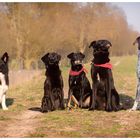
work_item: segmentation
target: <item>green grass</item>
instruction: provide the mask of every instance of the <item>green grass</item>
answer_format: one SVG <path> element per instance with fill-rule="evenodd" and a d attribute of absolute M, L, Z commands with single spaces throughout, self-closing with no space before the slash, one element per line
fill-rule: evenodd
<path fill-rule="evenodd" d="M 132 113 L 124 110 L 117 112 L 113 112 L 109 113 L 104 111 L 89 111 L 86 109 L 74 109 L 70 111 L 66 109 L 62 111 L 55 111 L 43 114 L 38 118 L 39 122 L 38 127 L 34 132 L 28 134 L 27 137 L 54 137 L 52 138 L 68 137 L 72 138 L 77 137 L 136 137 L 140 137 L 140 112 L 138 111 Z M 0 109 L 0 122 L 7 123 L 13 121 L 14 116 L 30 108 L 35 107 L 41 107 L 41 99 L 43 95 L 43 86 L 45 78 L 45 72 L 43 69 L 41 77 L 37 77 L 33 79 L 33 80 L 22 85 L 12 88 L 11 86 L 8 92 L 9 102 L 9 110 L 5 112 Z M 129 108 L 133 105 L 137 82 L 136 75 L 136 66 L 137 56 L 126 56 L 122 57 L 112 57 L 111 62 L 113 65 L 113 72 L 114 80 L 116 88 L 120 95 L 122 104 L 123 104 Z M 64 83 L 65 94 L 67 95 L 68 85 L 68 78 L 70 67 L 61 67 Z M 88 62 L 85 66 L 89 73 L 87 75 L 91 83 L 90 70 L 91 65 Z M 116 62 L 119 64 L 115 66 Z M 13 104 L 11 100 L 11 99 L 13 99 Z"/>
<path fill-rule="evenodd" d="M 0 117 L 0 121 L 6 121 L 11 119 L 9 117 L 1 116 Z"/>

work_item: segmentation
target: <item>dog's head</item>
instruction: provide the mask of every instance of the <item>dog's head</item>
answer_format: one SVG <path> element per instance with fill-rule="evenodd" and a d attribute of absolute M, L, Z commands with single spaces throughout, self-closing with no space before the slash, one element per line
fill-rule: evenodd
<path fill-rule="evenodd" d="M 89 46 L 90 49 L 92 47 L 94 51 L 92 52 L 94 53 L 107 52 L 108 52 L 109 48 L 113 45 L 107 40 L 99 40 L 95 41 L 92 41 Z"/>
<path fill-rule="evenodd" d="M 41 58 L 41 59 L 45 64 L 46 66 L 51 65 L 58 65 L 60 60 L 61 60 L 61 56 L 58 54 L 54 52 L 50 53 L 48 53 Z"/>
<path fill-rule="evenodd" d="M 75 65 L 82 65 L 83 64 L 83 60 L 85 57 L 85 55 L 84 54 L 80 52 L 76 53 L 73 52 L 68 55 L 66 56 L 71 60 L 71 64 L 74 66 Z"/>
<path fill-rule="evenodd" d="M 0 72 L 4 74 L 8 74 L 8 65 L 9 57 L 7 52 L 5 52 L 1 58 L 0 61 Z"/>
<path fill-rule="evenodd" d="M 109 56 L 109 48 L 113 45 L 107 40 L 98 40 L 96 41 L 92 41 L 89 47 L 90 49 L 92 46 L 93 50 L 93 55 L 94 57 L 93 62 L 97 64 L 101 64 L 106 63 L 110 61 Z"/>
<path fill-rule="evenodd" d="M 137 42 L 138 45 L 138 49 L 140 50 L 140 37 L 139 35 L 133 43 L 134 46 Z"/>

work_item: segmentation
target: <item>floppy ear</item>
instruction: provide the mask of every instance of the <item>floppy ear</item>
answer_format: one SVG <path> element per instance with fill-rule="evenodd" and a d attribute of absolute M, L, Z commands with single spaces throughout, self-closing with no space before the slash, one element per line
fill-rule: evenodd
<path fill-rule="evenodd" d="M 42 57 L 41 59 L 45 64 L 47 62 L 49 53 L 48 53 Z"/>
<path fill-rule="evenodd" d="M 7 63 L 9 59 L 8 53 L 6 51 L 1 58 L 4 62 L 5 63 Z"/>
<path fill-rule="evenodd" d="M 93 47 L 94 48 L 96 44 L 96 41 L 92 41 L 89 46 L 89 48 Z"/>
<path fill-rule="evenodd" d="M 74 53 L 73 52 L 68 55 L 67 56 L 70 60 L 72 58 Z"/>
<path fill-rule="evenodd" d="M 84 54 L 80 52 L 80 54 L 84 60 L 85 56 Z"/>

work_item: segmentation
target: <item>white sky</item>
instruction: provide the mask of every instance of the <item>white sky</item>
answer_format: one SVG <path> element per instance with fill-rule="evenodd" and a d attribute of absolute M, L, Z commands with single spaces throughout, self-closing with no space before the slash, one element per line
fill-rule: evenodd
<path fill-rule="evenodd" d="M 135 30 L 139 31 L 140 34 L 140 2 L 119 2 L 121 3 L 114 2 L 113 4 L 117 5 L 123 9 L 124 10 L 127 17 L 128 24 L 133 26 Z"/>

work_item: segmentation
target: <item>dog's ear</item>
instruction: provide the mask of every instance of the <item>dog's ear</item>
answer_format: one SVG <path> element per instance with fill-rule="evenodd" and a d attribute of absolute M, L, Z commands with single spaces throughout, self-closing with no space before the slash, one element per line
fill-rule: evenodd
<path fill-rule="evenodd" d="M 72 58 L 74 53 L 73 52 L 68 55 L 67 56 L 70 60 Z"/>
<path fill-rule="evenodd" d="M 48 53 L 42 57 L 41 60 L 45 63 L 46 63 L 48 59 L 48 55 L 51 53 Z"/>
<path fill-rule="evenodd" d="M 89 46 L 89 48 L 93 47 L 94 48 L 96 44 L 96 41 L 92 41 Z"/>
<path fill-rule="evenodd" d="M 84 60 L 85 56 L 84 54 L 80 52 L 81 57 L 82 57 Z"/>
<path fill-rule="evenodd" d="M 8 63 L 9 59 L 8 53 L 6 51 L 1 58 L 4 62 L 4 63 Z"/>
<path fill-rule="evenodd" d="M 110 48 L 111 46 L 112 48 L 112 45 L 110 41 L 106 40 L 106 47 Z"/>
<path fill-rule="evenodd" d="M 134 46 L 137 42 L 137 38 L 133 43 Z"/>
<path fill-rule="evenodd" d="M 133 43 L 134 46 L 137 42 L 139 45 L 140 45 L 139 43 L 140 39 L 140 37 L 139 35 Z"/>

